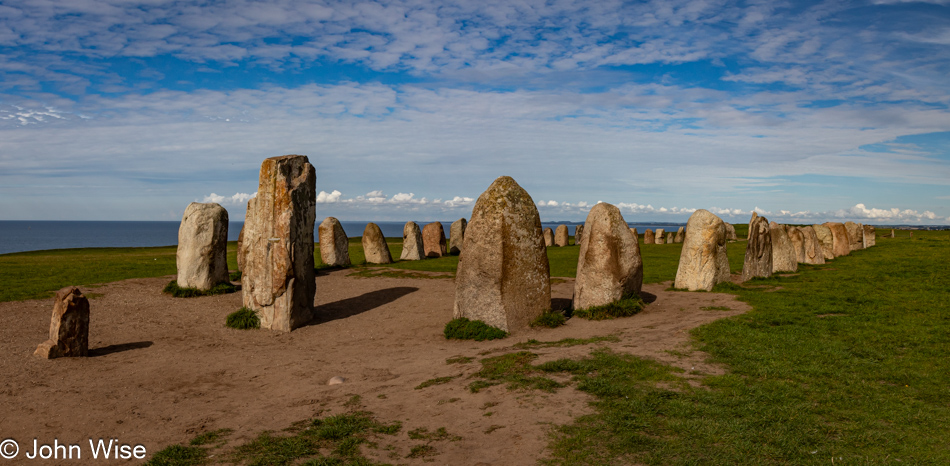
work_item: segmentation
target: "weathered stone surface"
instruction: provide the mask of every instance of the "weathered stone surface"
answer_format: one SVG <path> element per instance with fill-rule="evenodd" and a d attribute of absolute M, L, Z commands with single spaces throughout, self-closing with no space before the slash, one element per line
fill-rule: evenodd
<path fill-rule="evenodd" d="M 891 229 L 890 238 L 895 238 L 895 233 L 894 229 Z"/>
<path fill-rule="evenodd" d="M 545 228 L 543 231 L 543 239 L 546 247 L 554 245 L 554 234 L 552 228 Z"/>
<path fill-rule="evenodd" d="M 366 262 L 376 264 L 388 264 L 393 262 L 392 257 L 384 236 L 380 228 L 377 224 L 371 222 L 365 227 L 362 238 L 362 245 Z"/>
<path fill-rule="evenodd" d="M 209 290 L 219 283 L 229 282 L 227 258 L 228 212 L 217 203 L 199 203 L 193 202 L 186 208 L 179 228 L 177 253 L 176 257 L 178 286 L 184 288 L 196 288 L 200 290 Z"/>
<path fill-rule="evenodd" d="M 349 245 L 348 238 L 339 220 L 333 217 L 327 217 L 321 223 L 318 228 L 318 233 L 320 248 L 322 262 L 327 265 L 344 267 L 349 266 L 351 262 L 348 250 Z"/>
<path fill-rule="evenodd" d="M 39 344 L 34 354 L 43 358 L 50 359 L 61 357 L 83 357 L 88 356 L 88 337 L 90 314 L 89 302 L 77 287 L 71 286 L 60 289 L 55 295 L 50 327 L 49 340 Z"/>
<path fill-rule="evenodd" d="M 245 229 L 242 223 L 242 227 L 239 233 L 236 250 L 236 258 L 237 266 L 239 271 L 244 271 L 244 252 L 243 247 L 244 239 L 244 235 Z"/>
<path fill-rule="evenodd" d="M 665 237 L 666 237 L 664 229 L 657 229 L 655 232 L 655 236 L 654 240 L 655 244 L 665 244 Z"/>
<path fill-rule="evenodd" d="M 580 244 L 582 240 L 584 228 L 584 225 L 577 225 L 575 229 L 574 239 L 575 245 L 580 245 Z"/>
<path fill-rule="evenodd" d="M 786 231 L 791 242 L 795 255 L 797 263 L 805 263 L 805 240 L 803 234 L 799 228 L 792 226 L 787 226 Z"/>
<path fill-rule="evenodd" d="M 425 259 L 423 239 L 421 229 L 415 222 L 409 221 L 404 225 L 403 240 L 403 247 L 400 260 L 408 260 L 412 261 Z"/>
<path fill-rule="evenodd" d="M 834 257 L 845 256 L 850 254 L 850 247 L 851 241 L 846 228 L 843 224 L 835 222 L 827 222 L 823 224 L 831 230 L 833 242 L 833 253 Z"/>
<path fill-rule="evenodd" d="M 847 229 L 849 241 L 849 247 L 851 251 L 864 249 L 864 229 L 862 224 L 849 221 L 845 223 L 845 228 Z"/>
<path fill-rule="evenodd" d="M 755 277 L 769 277 L 772 273 L 772 238 L 768 221 L 764 217 L 760 217 L 754 212 L 749 227 L 748 242 L 745 255 L 742 276 L 743 282 Z"/>
<path fill-rule="evenodd" d="M 730 223 L 724 223 L 726 231 L 726 237 L 727 241 L 737 241 L 737 235 L 735 229 L 735 227 Z"/>
<path fill-rule="evenodd" d="M 554 240 L 554 245 L 560 247 L 564 247 L 569 245 L 569 240 L 568 227 L 565 225 L 560 225 L 555 229 Z"/>
<path fill-rule="evenodd" d="M 650 229 L 646 229 L 644 235 L 644 244 L 655 244 L 655 235 L 654 231 Z"/>
<path fill-rule="evenodd" d="M 630 228 L 631 233 L 639 242 L 639 236 L 638 232 L 636 228 Z"/>
<path fill-rule="evenodd" d="M 580 246 L 573 301 L 574 309 L 582 309 L 611 303 L 625 297 L 639 293 L 642 287 L 643 267 L 637 238 L 633 235 L 618 208 L 608 203 L 597 203 L 590 211 L 585 223 L 587 230 Z"/>
<path fill-rule="evenodd" d="M 797 255 L 784 225 L 778 224 L 775 222 L 769 222 L 770 232 L 772 240 L 772 272 L 796 272 L 798 263 L 797 259 Z"/>
<path fill-rule="evenodd" d="M 876 227 L 869 225 L 865 225 L 865 235 L 866 247 L 871 246 L 876 246 Z"/>
<path fill-rule="evenodd" d="M 701 209 L 694 212 L 689 219 L 674 284 L 674 288 L 685 289 L 692 291 L 703 290 L 710 291 L 717 283 L 729 281 L 730 272 L 727 253 L 725 224 L 719 217 L 706 210 Z"/>
<path fill-rule="evenodd" d="M 820 244 L 825 261 L 832 260 L 834 259 L 834 246 L 833 235 L 831 229 L 824 225 L 816 224 L 812 226 L 820 243 Z"/>
<path fill-rule="evenodd" d="M 813 226 L 807 226 L 799 229 L 803 235 L 804 247 L 804 263 L 809 264 L 825 264 L 825 259 L 822 244 L 817 235 L 816 230 Z"/>
<path fill-rule="evenodd" d="M 437 258 L 447 255 L 446 240 L 443 225 L 439 222 L 433 222 L 424 226 L 422 232 L 425 256 L 431 258 Z"/>
<path fill-rule="evenodd" d="M 483 321 L 489 325 L 511 332 L 525 328 L 535 319 L 551 307 L 550 272 L 538 210 L 530 195 L 511 178 L 504 176 L 499 178 L 477 199 L 466 233 L 457 272 L 454 316 Z"/>
<path fill-rule="evenodd" d="M 243 246 L 245 265 L 242 278 L 243 306 L 256 311 L 261 321 L 261 328 L 286 331 L 302 326 L 312 319 L 315 290 L 314 261 L 314 230 L 316 194 L 315 189 L 316 173 L 306 156 L 288 155 L 265 159 L 260 170 L 258 194 L 249 201 L 245 223 L 245 240 Z"/>
<path fill-rule="evenodd" d="M 674 237 L 673 240 L 674 243 L 683 243 L 685 238 L 685 234 L 684 227 L 679 227 L 679 228 Z"/>
<path fill-rule="evenodd" d="M 454 254 L 460 254 L 462 250 L 465 231 L 468 222 L 465 218 L 461 218 L 451 224 L 449 240 L 450 242 L 449 253 Z"/>

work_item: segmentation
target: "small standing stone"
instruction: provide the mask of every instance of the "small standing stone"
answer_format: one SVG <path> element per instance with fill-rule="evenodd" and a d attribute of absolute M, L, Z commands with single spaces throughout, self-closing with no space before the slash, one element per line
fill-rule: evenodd
<path fill-rule="evenodd" d="M 543 231 L 543 237 L 546 248 L 554 245 L 554 234 L 552 228 L 545 228 Z"/>
<path fill-rule="evenodd" d="M 83 357 L 88 356 L 88 337 L 90 314 L 89 302 L 77 287 L 72 286 L 60 289 L 55 295 L 50 327 L 49 340 L 39 344 L 34 354 L 46 359 L 52 359 L 60 357 Z"/>
<path fill-rule="evenodd" d="M 646 229 L 644 235 L 644 244 L 655 244 L 655 234 L 653 230 L 651 229 Z"/>
<path fill-rule="evenodd" d="M 673 242 L 676 243 L 683 243 L 685 238 L 685 234 L 684 227 L 679 227 L 678 230 L 675 235 Z"/>
<path fill-rule="evenodd" d="M 773 265 L 772 272 L 796 272 L 798 262 L 796 253 L 784 225 L 778 224 L 775 222 L 769 222 L 770 232 L 772 240 L 772 259 Z"/>
<path fill-rule="evenodd" d="M 556 229 L 555 233 L 554 244 L 559 247 L 564 247 L 569 245 L 569 238 L 568 229 L 566 225 L 559 225 Z"/>
<path fill-rule="evenodd" d="M 368 223 L 363 233 L 362 240 L 362 244 L 364 251 L 366 262 L 376 264 L 388 264 L 393 262 L 391 254 L 389 250 L 388 245 L 378 225 L 374 223 Z"/>
<path fill-rule="evenodd" d="M 342 267 L 349 266 L 351 262 L 348 250 L 349 244 L 348 238 L 339 220 L 333 217 L 327 217 L 321 223 L 318 228 L 318 236 L 320 244 L 321 259 L 324 264 L 331 266 L 337 266 Z"/>
<path fill-rule="evenodd" d="M 760 217 L 754 212 L 749 225 L 748 241 L 744 261 L 742 276 L 741 280 L 744 282 L 755 277 L 769 277 L 772 273 L 772 238 L 768 221 L 764 217 Z"/>
<path fill-rule="evenodd" d="M 891 229 L 890 238 L 896 238 L 894 229 Z"/>
<path fill-rule="evenodd" d="M 835 222 L 827 222 L 823 224 L 831 230 L 833 242 L 833 255 L 836 257 L 845 256 L 849 255 L 851 250 L 850 247 L 851 241 L 846 228 L 843 224 Z"/>
<path fill-rule="evenodd" d="M 580 249 L 575 283 L 573 304 L 575 309 L 585 309 L 590 307 L 608 304 L 641 291 L 643 275 L 643 266 L 637 238 L 633 236 L 619 209 L 609 203 L 597 203 L 591 210 L 585 223 L 589 228 L 584 237 Z"/>
<path fill-rule="evenodd" d="M 699 209 L 690 216 L 674 284 L 674 288 L 685 289 L 692 291 L 703 290 L 710 291 L 717 283 L 729 281 L 730 273 L 727 253 L 725 224 L 719 217 L 704 209 Z"/>
<path fill-rule="evenodd" d="M 176 259 L 177 269 L 177 285 L 182 288 L 195 288 L 201 290 L 208 290 L 221 283 L 230 283 L 227 258 L 228 212 L 217 203 L 202 203 L 192 202 L 185 210 L 179 229 Z"/>
<path fill-rule="evenodd" d="M 665 230 L 663 229 L 656 229 L 655 234 L 655 244 L 665 244 Z"/>
<path fill-rule="evenodd" d="M 727 241 L 737 241 L 737 235 L 735 229 L 735 227 L 730 223 L 725 223 Z"/>
<path fill-rule="evenodd" d="M 464 218 L 460 218 L 460 219 L 452 223 L 450 227 L 450 233 L 449 240 L 450 242 L 449 253 L 454 254 L 461 254 L 465 231 L 468 221 Z"/>
<path fill-rule="evenodd" d="M 637 239 L 639 243 L 639 235 L 637 229 L 633 227 L 631 227 L 630 230 L 634 237 L 637 238 Z"/>
<path fill-rule="evenodd" d="M 876 245 L 876 230 L 874 226 L 870 225 L 863 225 L 864 233 L 864 248 L 870 247 Z"/>
<path fill-rule="evenodd" d="M 430 258 L 437 258 L 447 255 L 446 242 L 443 225 L 439 222 L 433 222 L 424 226 L 422 232 L 425 255 Z"/>
<path fill-rule="evenodd" d="M 400 260 L 412 261 L 425 259 L 423 239 L 420 227 L 415 222 L 409 221 L 404 225 L 403 240 L 403 247 Z"/>
<path fill-rule="evenodd" d="M 584 228 L 584 225 L 577 225 L 575 229 L 574 239 L 575 245 L 580 245 L 582 240 Z"/>

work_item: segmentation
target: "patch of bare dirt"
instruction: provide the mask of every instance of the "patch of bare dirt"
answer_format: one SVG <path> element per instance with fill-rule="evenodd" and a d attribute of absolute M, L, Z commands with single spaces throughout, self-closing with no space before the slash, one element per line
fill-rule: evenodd
<path fill-rule="evenodd" d="M 441 330 L 452 317 L 454 281 L 389 277 L 353 278 L 347 269 L 318 274 L 315 322 L 289 333 L 232 330 L 223 326 L 226 315 L 241 307 L 241 293 L 188 299 L 173 298 L 160 292 L 172 277 L 127 280 L 96 287 L 91 302 L 90 357 L 47 361 L 31 355 L 37 344 L 47 339 L 52 300 L 0 303 L 4 324 L 0 330 L 0 438 L 15 438 L 23 448 L 32 448 L 32 441 L 87 444 L 89 438 L 117 438 L 123 443 L 144 444 L 150 454 L 172 444 L 185 443 L 199 433 L 222 428 L 235 429 L 227 445 L 246 443 L 265 430 L 279 431 L 300 420 L 346 411 L 345 403 L 359 394 L 360 404 L 384 422 L 403 421 L 403 430 L 391 439 L 395 450 L 362 448 L 366 456 L 383 461 L 417 465 L 433 460 L 439 464 L 534 464 L 545 455 L 549 429 L 590 411 L 588 395 L 568 387 L 551 394 L 535 391 L 510 391 L 498 385 L 473 394 L 467 388 L 483 354 L 531 339 L 547 341 L 619 334 L 620 341 L 573 347 L 533 349 L 541 362 L 565 357 L 580 358 L 600 346 L 676 365 L 695 375 L 722 373 L 689 345 L 688 330 L 708 322 L 747 311 L 749 307 L 726 294 L 665 291 L 670 283 L 644 286 L 646 309 L 635 317 L 597 322 L 573 319 L 558 329 L 532 329 L 492 342 L 446 341 Z M 408 439 L 407 431 L 422 427 L 434 431 L 441 427 L 462 440 L 433 442 L 437 455 L 427 458 L 405 458 L 419 441 Z M 573 279 L 560 279 L 552 287 L 555 308 L 566 308 L 572 295 Z M 463 374 L 446 384 L 414 389 L 428 379 Z M 458 356 L 475 357 L 471 363 L 447 364 L 446 359 Z M 85 448 L 83 459 L 70 464 L 109 464 L 89 458 Z M 327 381 L 337 375 L 347 379 L 343 384 L 328 386 Z M 703 309 L 729 307 L 729 311 Z"/>

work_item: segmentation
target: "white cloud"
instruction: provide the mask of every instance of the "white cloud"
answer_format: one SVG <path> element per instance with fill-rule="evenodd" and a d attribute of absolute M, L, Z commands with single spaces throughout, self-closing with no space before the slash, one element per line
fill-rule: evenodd
<path fill-rule="evenodd" d="M 213 193 L 205 197 L 202 201 L 203 203 L 207 203 L 211 202 L 220 204 L 224 206 L 232 205 L 241 206 L 245 206 L 248 200 L 256 196 L 258 192 L 250 193 L 252 194 L 238 192 L 231 196 L 224 196 Z"/>
<path fill-rule="evenodd" d="M 333 190 L 330 194 L 324 191 L 320 191 L 317 195 L 316 199 L 316 203 L 320 204 L 327 203 L 335 203 L 339 202 L 342 195 L 341 191 Z"/>

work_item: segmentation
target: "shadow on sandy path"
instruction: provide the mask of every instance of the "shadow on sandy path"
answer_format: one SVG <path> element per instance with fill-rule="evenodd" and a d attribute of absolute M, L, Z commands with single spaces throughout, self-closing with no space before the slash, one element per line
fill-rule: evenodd
<path fill-rule="evenodd" d="M 314 309 L 314 318 L 308 325 L 315 325 L 360 314 L 387 304 L 420 289 L 415 287 L 393 287 L 369 292 L 359 296 L 317 306 Z"/>

